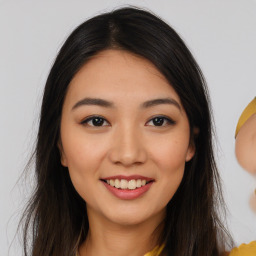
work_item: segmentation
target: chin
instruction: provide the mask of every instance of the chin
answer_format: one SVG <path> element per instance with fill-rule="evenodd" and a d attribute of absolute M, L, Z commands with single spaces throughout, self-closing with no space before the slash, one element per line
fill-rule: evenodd
<path fill-rule="evenodd" d="M 151 220 L 159 219 L 159 223 L 165 216 L 165 210 L 164 210 L 157 212 L 149 211 L 151 210 L 141 209 L 139 212 L 139 209 L 136 209 L 136 211 L 132 211 L 126 210 L 121 212 L 119 211 L 114 212 L 109 218 L 113 223 L 123 226 L 130 226 L 142 224 Z"/>
<path fill-rule="evenodd" d="M 141 217 L 137 216 L 133 216 L 129 215 L 131 216 L 120 216 L 122 217 L 118 216 L 117 218 L 113 218 L 112 221 L 113 222 L 118 225 L 123 226 L 131 226 L 138 225 L 144 222 L 145 220 L 146 222 L 146 218 L 142 216 Z"/>

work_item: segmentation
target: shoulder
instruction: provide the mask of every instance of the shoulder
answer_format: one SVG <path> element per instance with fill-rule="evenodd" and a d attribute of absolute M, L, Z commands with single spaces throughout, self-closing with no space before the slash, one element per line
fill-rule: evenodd
<path fill-rule="evenodd" d="M 248 244 L 243 244 L 236 248 L 235 248 L 230 252 L 229 256 L 255 256 L 256 254 L 256 241 L 254 241 Z"/>

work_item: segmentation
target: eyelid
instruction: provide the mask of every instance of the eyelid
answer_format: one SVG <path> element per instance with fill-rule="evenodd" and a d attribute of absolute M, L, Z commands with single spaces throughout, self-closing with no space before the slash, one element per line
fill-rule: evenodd
<path fill-rule="evenodd" d="M 103 116 L 97 115 L 93 115 L 89 116 L 83 119 L 80 123 L 80 124 L 85 125 L 92 127 L 102 127 L 109 126 L 110 124 Z M 97 118 L 103 119 L 103 121 L 108 123 L 108 125 L 104 125 L 100 126 L 89 125 L 88 122 L 93 120 L 94 119 Z"/>
<path fill-rule="evenodd" d="M 156 118 L 161 118 L 165 119 L 166 122 L 167 120 L 167 125 L 158 126 L 152 125 L 147 125 L 149 126 L 160 127 L 164 127 L 168 125 L 172 125 L 176 124 L 176 121 L 175 121 L 169 117 L 168 117 L 164 115 L 158 115 L 151 117 L 146 123 L 146 125 L 151 121 Z"/>

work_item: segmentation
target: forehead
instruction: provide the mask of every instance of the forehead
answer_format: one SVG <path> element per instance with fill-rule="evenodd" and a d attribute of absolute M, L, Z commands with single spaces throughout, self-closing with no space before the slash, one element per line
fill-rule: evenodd
<path fill-rule="evenodd" d="M 133 99 L 138 98 L 143 101 L 149 98 L 164 97 L 171 97 L 180 103 L 179 97 L 173 88 L 163 75 L 151 62 L 144 58 L 135 55 L 126 51 L 118 50 L 106 50 L 97 54 L 84 65 L 74 77 L 71 82 L 68 89 L 67 97 L 78 99 L 85 96 L 92 97 L 102 97 L 106 98 L 128 100 L 129 98 Z"/>

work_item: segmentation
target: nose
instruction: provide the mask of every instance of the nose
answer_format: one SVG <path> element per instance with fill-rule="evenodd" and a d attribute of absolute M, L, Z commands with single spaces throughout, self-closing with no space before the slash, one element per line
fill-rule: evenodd
<path fill-rule="evenodd" d="M 122 165 L 128 167 L 134 165 L 139 165 L 145 163 L 147 159 L 147 154 L 145 146 L 145 144 L 143 143 L 143 139 L 140 133 L 130 126 L 126 126 L 124 127 L 120 127 L 113 133 L 112 142 L 112 146 L 109 152 L 109 157 L 112 162 L 116 164 Z"/>

